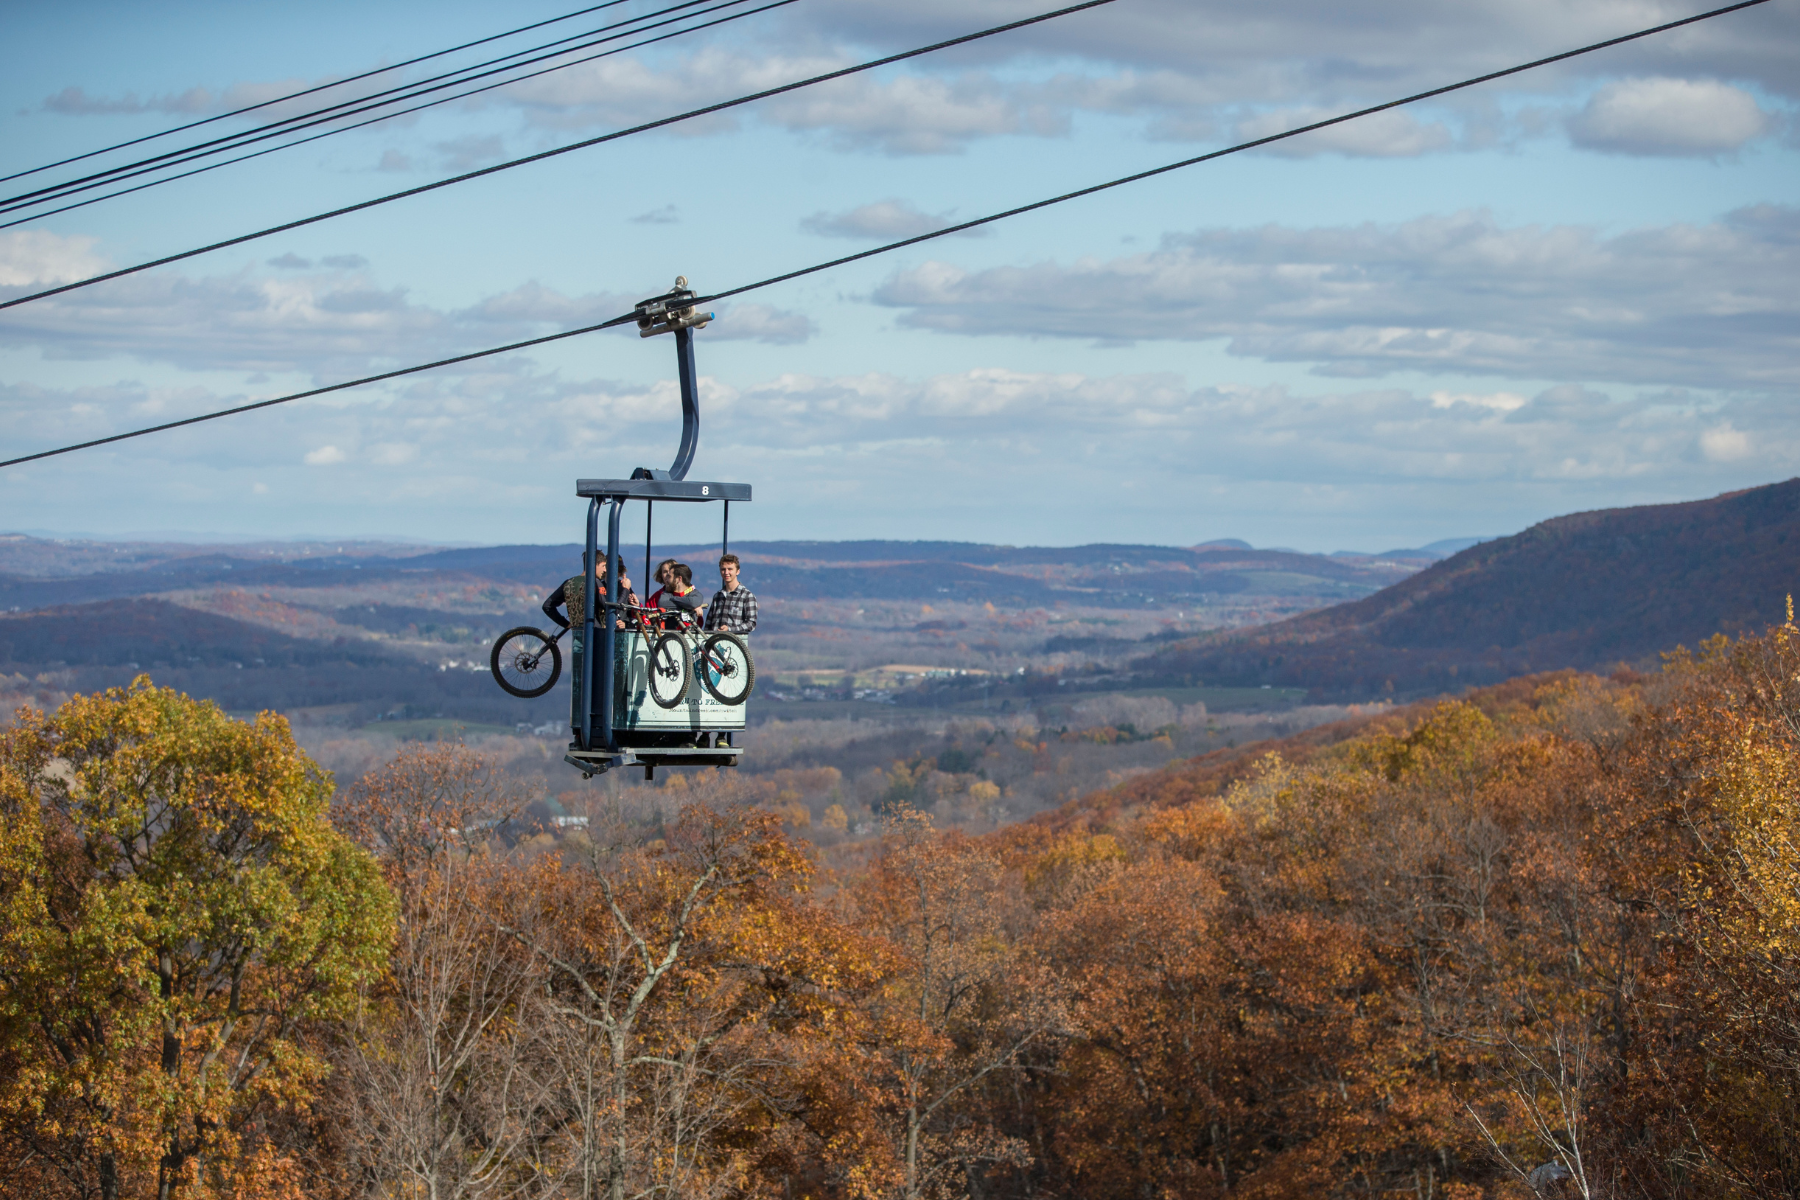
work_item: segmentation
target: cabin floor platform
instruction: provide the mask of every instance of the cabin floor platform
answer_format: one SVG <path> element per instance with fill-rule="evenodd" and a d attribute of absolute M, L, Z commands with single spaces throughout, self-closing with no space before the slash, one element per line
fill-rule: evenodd
<path fill-rule="evenodd" d="M 644 766 L 650 779 L 657 766 L 736 766 L 743 751 L 742 747 L 725 746 L 663 747 L 622 747 L 616 750 L 598 749 L 587 750 L 570 749 L 563 760 L 589 777 L 626 766 Z"/>

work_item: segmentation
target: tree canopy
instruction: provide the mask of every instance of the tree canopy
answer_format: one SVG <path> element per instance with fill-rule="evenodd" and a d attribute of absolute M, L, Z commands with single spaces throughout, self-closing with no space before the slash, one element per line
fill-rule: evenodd
<path fill-rule="evenodd" d="M 277 1171 L 276 1157 L 258 1135 L 258 1120 L 307 1096 L 324 1063 L 306 1044 L 310 1024 L 346 1015 L 363 985 L 382 970 L 391 936 L 392 902 L 372 859 L 329 824 L 330 780 L 297 748 L 284 718 L 267 713 L 247 723 L 140 678 L 130 688 L 74 699 L 52 715 L 30 714 L 0 737 L 0 1043 L 8 1067 L 0 1108 L 32 1175 L 61 1180 L 73 1193 L 113 1197 L 232 1189 L 242 1176 Z"/>

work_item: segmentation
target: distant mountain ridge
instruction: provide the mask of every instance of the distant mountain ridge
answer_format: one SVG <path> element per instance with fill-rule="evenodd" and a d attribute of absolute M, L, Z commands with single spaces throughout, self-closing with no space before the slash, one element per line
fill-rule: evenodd
<path fill-rule="evenodd" d="M 49 673 L 76 691 L 121 684 L 139 672 L 240 709 L 351 706 L 359 722 L 396 711 L 505 721 L 526 713 L 486 678 L 490 641 L 507 627 L 546 625 L 539 601 L 580 567 L 581 548 L 573 544 L 442 548 L 338 542 L 207 547 L 66 542 L 0 535 L 0 687 Z M 929 650 L 987 663 L 996 632 L 966 633 L 968 622 L 943 616 L 958 607 L 1001 629 L 1011 613 L 1101 609 L 1104 627 L 1158 617 L 1200 619 L 1197 610 L 1215 606 L 1239 613 L 1291 612 L 1368 594 L 1417 568 L 1406 564 L 1346 562 L 1320 556 L 1217 545 L 1194 548 L 1103 544 L 1069 548 L 869 540 L 854 542 L 735 542 L 747 584 L 763 599 L 760 644 L 807 661 L 821 642 L 854 640 L 839 618 L 871 610 L 870 638 L 889 646 L 897 628 L 944 636 Z M 1126 652 L 1130 639 L 1066 638 L 1046 626 L 1031 654 Z M 654 554 L 688 561 L 710 595 L 717 543 L 655 545 Z M 642 588 L 643 546 L 626 545 L 625 554 Z M 526 709 L 564 702 L 547 698 Z"/>
<path fill-rule="evenodd" d="M 1405 576 L 1424 562 L 1356 561 L 1215 542 L 1192 548 L 1098 543 L 1074 547 L 1019 547 L 956 542 L 844 541 L 735 542 L 731 548 L 744 558 L 746 582 L 759 593 L 805 598 L 959 599 L 1017 607 L 1043 606 L 1058 602 L 1144 604 L 1193 597 L 1248 594 L 1316 597 L 1320 603 L 1366 595 Z M 192 547 L 140 548 L 84 543 L 68 553 L 69 570 L 56 571 L 58 543 L 14 535 L 0 536 L 0 611 L 16 611 L 222 585 L 241 588 L 351 585 L 404 577 L 495 580 L 548 589 L 579 569 L 580 545 L 516 545 L 382 553 L 391 547 L 355 547 L 356 553 L 281 553 L 278 547 L 229 547 L 197 554 Z M 717 543 L 655 545 L 655 558 L 678 557 L 692 564 L 703 586 L 718 552 Z M 635 575 L 643 573 L 643 546 L 627 544 L 623 552 Z"/>
<path fill-rule="evenodd" d="M 1661 650 L 1724 633 L 1755 630 L 1782 619 L 1785 595 L 1800 589 L 1800 478 L 1693 502 L 1594 511 L 1553 518 L 1513 536 L 1480 543 L 1368 597 L 1246 631 L 1189 639 L 1137 660 L 1132 667 L 1142 678 L 1186 684 L 1305 687 L 1317 698 L 1355 698 L 1445 691 L 1563 667 L 1604 668 L 1620 662 L 1649 665 Z"/>

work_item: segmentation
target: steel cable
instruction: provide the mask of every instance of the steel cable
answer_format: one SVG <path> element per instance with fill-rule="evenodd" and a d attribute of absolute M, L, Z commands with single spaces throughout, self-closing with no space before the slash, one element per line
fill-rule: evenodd
<path fill-rule="evenodd" d="M 1 183 L 67 165 L 252 112 L 454 53 L 622 4 L 628 0 L 608 0 L 604 3 L 427 54 L 226 112 L 23 171 L 0 176 Z"/>
<path fill-rule="evenodd" d="M 836 70 L 610 133 L 405 190 L 114 271 L 0 302 L 1 310 L 119 278 L 407 198 L 648 131 L 654 130 L 905 60 L 1115 2 L 1111 0 L 1086 0 L 1079 4 Z"/>
<path fill-rule="evenodd" d="M 1027 213 L 1430 98 L 1436 97 L 1759 5 L 1770 0 L 1742 0 L 1731 5 L 1478 76 L 1154 168 L 867 250 L 695 298 L 693 305 L 703 305 Z M 283 396 L 1 461 L 0 469 L 351 388 L 588 334 L 637 321 L 635 312 L 587 326 Z"/>
<path fill-rule="evenodd" d="M 495 60 L 345 101 L 338 104 L 86 176 L 0 199 L 0 214 L 33 208 L 116 182 L 167 169 L 324 124 L 328 124 L 511 71 L 750 2 L 746 0 L 727 0 L 699 13 L 690 12 L 647 24 L 642 22 L 702 5 L 709 0 L 684 0 L 680 4 L 564 40 L 571 41 L 631 25 L 638 27 L 494 68 Z M 668 34 L 448 96 L 273 148 L 283 149 L 498 88 L 645 45 L 725 23 L 729 18 L 683 28 Z M 0 226 L 4 228 L 83 205 L 68 205 Z M 144 189 L 149 184 L 112 193 L 100 200 Z M 195 170 L 154 182 L 168 182 L 200 173 Z M 547 48 L 540 46 L 506 57 L 513 58 Z M 231 160 L 237 162 L 262 155 L 265 151 Z"/>
<path fill-rule="evenodd" d="M 519 82 L 571 66 L 618 54 L 700 30 L 725 24 L 798 2 L 798 0 L 774 0 L 770 3 L 711 21 L 640 41 L 527 75 L 474 89 L 470 91 L 303 138 L 169 176 L 0 224 L 2 230 L 111 199 L 263 156 L 444 103 Z M 747 0 L 730 0 L 735 4 Z"/>

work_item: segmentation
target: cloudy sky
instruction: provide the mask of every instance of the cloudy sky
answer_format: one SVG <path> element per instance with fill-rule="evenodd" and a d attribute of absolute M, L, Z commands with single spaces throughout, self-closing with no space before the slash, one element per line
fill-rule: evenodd
<path fill-rule="evenodd" d="M 924 537 L 1019 543 L 1248 541 L 1313 550 L 1375 550 L 1517 529 L 1565 511 L 1696 498 L 1800 474 L 1800 0 L 1777 1 L 1705 24 L 753 293 L 698 336 L 704 427 L 693 477 L 750 481 L 759 499 L 732 522 L 738 538 Z M 686 276 L 710 292 L 1702 10 L 1673 0 L 1118 1 L 1071 17 L 0 313 L 0 458 L 594 322 Z M 0 529 L 112 535 L 155 531 L 240 537 L 393 536 L 444 542 L 574 540 L 582 519 L 572 480 L 668 464 L 679 432 L 672 344 L 612 332 L 0 472 Z M 1055 0 L 799 0 L 780 8 L 70 212 L 0 214 L 0 297 L 29 292 L 1045 10 Z M 306 5 L 63 2 L 0 15 L 0 174 L 10 174 L 569 12 L 578 4 L 314 0 Z M 676 0 L 627 0 L 602 11 L 313 96 L 324 103 L 663 10 Z M 0 183 L 0 197 L 130 159 L 118 154 Z M 143 145 L 141 155 L 248 128 L 245 116 Z M 705 525 L 671 514 L 658 533 L 699 536 Z"/>

